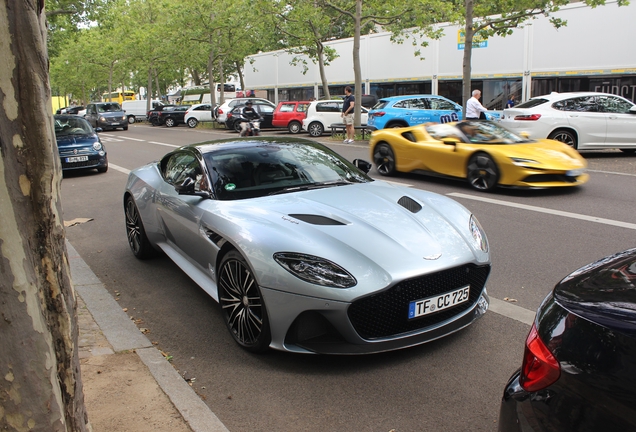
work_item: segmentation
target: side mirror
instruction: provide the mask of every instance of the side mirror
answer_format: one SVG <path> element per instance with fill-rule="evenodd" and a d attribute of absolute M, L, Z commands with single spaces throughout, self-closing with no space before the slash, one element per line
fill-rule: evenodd
<path fill-rule="evenodd" d="M 176 190 L 178 194 L 182 195 L 183 194 L 188 194 L 186 195 L 194 194 L 195 190 L 195 180 L 190 177 L 187 177 L 182 183 L 181 185 L 175 185 L 175 190 Z"/>
<path fill-rule="evenodd" d="M 372 164 L 364 160 L 360 159 L 353 159 L 353 164 L 359 169 L 365 173 L 368 173 L 372 167 Z"/>
<path fill-rule="evenodd" d="M 455 146 L 460 142 L 460 140 L 456 138 L 446 137 L 447 138 L 443 138 L 442 142 L 446 145 L 450 145 Z"/>

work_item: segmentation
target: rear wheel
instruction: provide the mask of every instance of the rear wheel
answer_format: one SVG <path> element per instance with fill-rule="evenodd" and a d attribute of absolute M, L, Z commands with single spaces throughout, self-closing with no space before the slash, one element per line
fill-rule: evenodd
<path fill-rule="evenodd" d="M 249 351 L 257 353 L 267 350 L 271 341 L 271 336 L 267 312 L 260 289 L 251 269 L 244 258 L 238 251 L 232 250 L 224 256 L 220 266 L 218 283 L 219 295 L 219 302 L 221 306 L 224 320 L 234 340 L 243 348 Z"/>
<path fill-rule="evenodd" d="M 302 128 L 301 123 L 300 123 L 297 121 L 293 121 L 288 124 L 288 131 L 292 134 L 299 134 Z"/>
<path fill-rule="evenodd" d="M 562 130 L 557 130 L 551 133 L 547 138 L 550 139 L 562 142 L 576 149 L 578 148 L 577 137 L 573 132 L 569 130 L 561 129 Z"/>
<path fill-rule="evenodd" d="M 373 155 L 374 162 L 379 173 L 384 176 L 393 176 L 396 172 L 396 161 L 394 153 L 392 149 L 389 144 L 384 142 L 379 144 L 375 147 Z"/>
<path fill-rule="evenodd" d="M 189 118 L 187 122 L 188 126 L 191 128 L 195 128 L 197 126 L 198 122 L 198 120 L 194 118 Z"/>
<path fill-rule="evenodd" d="M 470 157 L 467 167 L 467 179 L 470 185 L 475 189 L 483 191 L 489 191 L 496 187 L 499 179 L 499 171 L 493 159 L 485 153 L 478 153 Z"/>
<path fill-rule="evenodd" d="M 136 121 L 136 119 L 134 115 L 130 115 L 129 117 L 128 115 L 128 123 L 130 124 L 134 124 Z"/>
<path fill-rule="evenodd" d="M 321 137 L 324 132 L 324 126 L 319 122 L 313 122 L 309 125 L 308 129 L 309 135 L 313 137 Z"/>
<path fill-rule="evenodd" d="M 132 197 L 128 196 L 125 202 L 125 209 L 126 228 L 129 245 L 134 255 L 139 259 L 147 259 L 156 255 L 156 251 L 150 243 L 146 235 L 144 227 L 137 207 Z"/>
<path fill-rule="evenodd" d="M 169 118 L 166 119 L 165 122 L 166 127 L 170 128 L 175 126 L 176 124 L 175 120 L 174 119 L 169 117 Z"/>

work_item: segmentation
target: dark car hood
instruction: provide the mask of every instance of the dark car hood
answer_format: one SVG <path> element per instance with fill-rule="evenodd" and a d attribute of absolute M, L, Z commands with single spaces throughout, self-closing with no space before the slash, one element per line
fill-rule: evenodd
<path fill-rule="evenodd" d="M 636 248 L 634 248 L 605 258 L 576 270 L 561 281 L 554 289 L 555 298 L 558 303 L 570 311 L 578 315 L 609 328 L 636 337 Z"/>
<path fill-rule="evenodd" d="M 90 135 L 73 135 L 57 137 L 56 139 L 58 147 L 81 147 L 92 146 L 94 142 L 98 141 L 97 135 Z"/>

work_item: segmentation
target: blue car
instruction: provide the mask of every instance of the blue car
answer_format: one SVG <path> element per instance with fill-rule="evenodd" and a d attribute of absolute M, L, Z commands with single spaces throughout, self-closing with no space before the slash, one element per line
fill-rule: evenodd
<path fill-rule="evenodd" d="M 378 129 L 400 127 L 407 127 L 429 122 L 445 123 L 450 122 L 457 121 L 462 119 L 462 106 L 450 100 L 438 95 L 410 95 L 406 96 L 397 96 L 382 98 L 377 103 L 369 112 L 368 125 L 376 127 Z"/>
<path fill-rule="evenodd" d="M 108 170 L 108 164 L 107 153 L 94 128 L 85 119 L 78 116 L 70 115 L 54 115 L 55 132 L 58 150 L 63 170 L 88 169 L 97 169 L 98 172 L 103 173 Z M 103 130 L 98 127 L 97 131 Z"/>

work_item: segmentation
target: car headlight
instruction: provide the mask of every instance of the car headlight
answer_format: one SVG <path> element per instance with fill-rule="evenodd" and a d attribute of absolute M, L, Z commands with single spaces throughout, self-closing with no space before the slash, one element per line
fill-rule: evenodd
<path fill-rule="evenodd" d="M 315 256 L 295 253 L 282 252 L 273 254 L 276 262 L 292 274 L 302 280 L 314 284 L 328 287 L 339 288 L 348 288 L 356 285 L 357 281 L 350 273 L 338 265 L 326 259 Z"/>
<path fill-rule="evenodd" d="M 474 215 L 471 215 L 469 223 L 469 227 L 474 243 L 476 247 L 484 252 L 488 252 L 489 249 L 487 239 L 484 231 L 480 224 Z"/>
<path fill-rule="evenodd" d="M 524 166 L 530 164 L 539 164 L 539 162 L 535 160 L 523 158 L 517 158 L 513 157 L 509 159 L 511 159 L 514 165 L 520 166 Z"/>
<path fill-rule="evenodd" d="M 106 118 L 102 116 L 102 117 L 99 118 L 99 121 L 102 122 L 106 122 Z"/>
<path fill-rule="evenodd" d="M 98 151 L 102 149 L 102 144 L 99 142 L 94 142 L 93 145 L 93 149 L 96 151 Z"/>
<path fill-rule="evenodd" d="M 122 119 L 123 120 L 127 120 L 127 116 L 126 115 L 122 116 L 121 120 Z"/>

